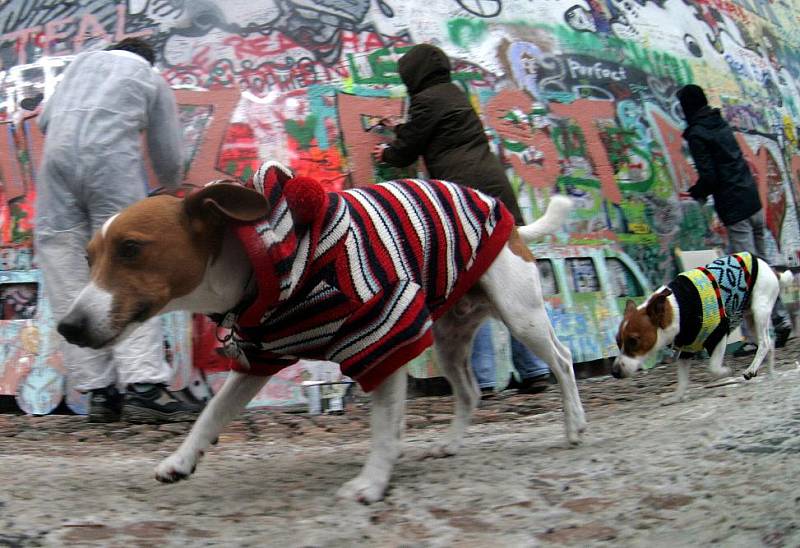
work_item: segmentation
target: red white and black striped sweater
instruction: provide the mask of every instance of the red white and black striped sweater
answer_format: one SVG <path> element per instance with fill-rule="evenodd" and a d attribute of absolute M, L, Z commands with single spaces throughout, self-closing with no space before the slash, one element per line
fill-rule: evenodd
<path fill-rule="evenodd" d="M 431 325 L 480 278 L 507 242 L 515 221 L 503 204 L 479 192 L 444 181 L 400 180 L 337 193 L 324 193 L 316 182 L 303 177 L 291 179 L 277 167 L 263 166 L 249 184 L 266 195 L 272 209 L 265 219 L 233 227 L 246 250 L 254 270 L 258 295 L 237 317 L 233 341 L 249 363 L 237 363 L 234 368 L 249 374 L 270 375 L 302 358 L 339 362 L 343 373 L 359 382 L 366 392 L 376 388 L 381 381 L 432 344 Z"/>

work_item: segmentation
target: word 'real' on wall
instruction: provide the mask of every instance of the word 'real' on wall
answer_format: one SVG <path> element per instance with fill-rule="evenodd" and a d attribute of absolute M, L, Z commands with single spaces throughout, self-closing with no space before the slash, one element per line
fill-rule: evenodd
<path fill-rule="evenodd" d="M 685 126 L 674 92 L 687 83 L 699 84 L 730 124 L 756 180 L 765 214 L 770 261 L 795 265 L 800 264 L 797 206 L 800 164 L 796 126 L 800 117 L 800 55 L 794 3 L 759 0 L 130 0 L 6 0 L 0 4 L 0 325 L 0 394 L 16 394 L 26 412 L 47 412 L 59 402 L 63 368 L 45 298 L 39 301 L 39 279 L 33 248 L 37 170 L 45 140 L 36 123 L 39 100 L 48 101 L 66 67 L 79 53 L 100 49 L 127 37 L 143 37 L 155 47 L 158 69 L 176 92 L 185 145 L 185 185 L 198 185 L 227 176 L 247 179 L 263 160 L 278 160 L 336 190 L 424 172 L 422 164 L 401 171 L 374 162 L 369 151 L 387 136 L 371 130 L 383 116 L 405 114 L 407 101 L 396 62 L 415 43 L 439 45 L 453 59 L 453 81 L 468 94 L 484 124 L 491 146 L 505 166 L 527 220 L 540 216 L 553 192 L 570 194 L 577 202 L 556 242 L 582 262 L 589 253 L 631 262 L 651 286 L 659 285 L 676 273 L 675 250 L 707 249 L 724 244 L 724 230 L 709 204 L 701 205 L 686 195 L 698 176 L 681 134 Z M 586 321 L 552 304 L 550 314 L 577 359 L 590 359 L 614 353 L 615 301 L 586 313 L 608 329 L 588 341 Z M 164 354 L 188 373 L 190 329 L 187 318 L 172 318 Z M 82 399 L 74 393 L 69 405 L 80 409 Z M 295 396 L 279 395 L 272 399 L 288 401 Z"/>

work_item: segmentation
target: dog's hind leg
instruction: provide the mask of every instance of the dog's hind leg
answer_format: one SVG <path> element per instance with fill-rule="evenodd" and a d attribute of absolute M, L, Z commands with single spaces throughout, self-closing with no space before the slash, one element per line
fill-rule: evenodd
<path fill-rule="evenodd" d="M 756 376 L 760 367 L 768 353 L 770 354 L 769 367 L 771 371 L 774 366 L 774 342 L 770 333 L 771 314 L 780 290 L 778 278 L 767 264 L 759 259 L 759 272 L 751 294 L 750 313 L 753 334 L 756 339 L 757 350 L 750 365 L 743 373 L 744 378 L 748 380 Z"/>
<path fill-rule="evenodd" d="M 401 441 L 404 422 L 404 414 L 407 386 L 406 369 L 403 367 L 384 380 L 374 392 L 372 398 L 371 421 L 371 448 L 369 456 L 359 475 L 342 486 L 336 494 L 340 497 L 368 504 L 382 499 L 388 485 L 394 465 L 401 453 Z"/>
<path fill-rule="evenodd" d="M 756 339 L 757 350 L 750 365 L 743 373 L 743 377 L 747 380 L 757 376 L 760 367 L 765 357 L 769 354 L 768 369 L 769 374 L 771 375 L 774 367 L 774 342 L 770 333 L 771 313 L 771 308 L 758 309 L 754 308 L 752 311 L 752 324 L 751 328 Z"/>
<path fill-rule="evenodd" d="M 560 368 L 551 368 L 557 378 L 559 383 L 562 387 L 562 398 L 566 403 L 567 399 L 563 394 L 565 390 L 570 391 L 569 401 L 573 402 L 573 412 L 575 419 L 575 425 L 576 431 L 580 434 L 584 432 L 586 427 L 586 420 L 584 411 L 578 391 L 572 363 L 572 358 L 570 350 L 559 340 L 545 311 L 543 310 L 547 323 L 548 330 L 551 343 L 556 352 L 561 364 Z M 578 440 L 571 443 L 580 443 L 580 436 Z"/>
<path fill-rule="evenodd" d="M 463 442 L 464 435 L 480 399 L 480 392 L 470 361 L 473 340 L 476 330 L 488 314 L 488 302 L 482 291 L 480 296 L 473 292 L 466 296 L 449 311 L 434 323 L 433 330 L 438 368 L 449 382 L 453 390 L 455 409 L 454 416 L 445 439 L 433 447 L 426 456 L 437 458 L 451 456 L 457 453 Z"/>
<path fill-rule="evenodd" d="M 548 364 L 557 379 L 561 390 L 565 416 L 566 435 L 570 443 L 577 444 L 581 442 L 581 434 L 585 429 L 586 421 L 572 367 L 571 352 L 557 338 L 545 309 L 539 275 L 533 258 L 526 248 L 512 250 L 506 246 L 480 280 L 481 284 L 500 317 L 515 337 Z"/>
<path fill-rule="evenodd" d="M 198 461 L 205 451 L 217 438 L 221 431 L 234 417 L 238 415 L 266 383 L 269 377 L 250 375 L 232 371 L 219 391 L 209 402 L 192 428 L 189 434 L 179 448 L 156 467 L 155 474 L 157 480 L 166 483 L 171 483 L 187 478 L 194 472 Z"/>

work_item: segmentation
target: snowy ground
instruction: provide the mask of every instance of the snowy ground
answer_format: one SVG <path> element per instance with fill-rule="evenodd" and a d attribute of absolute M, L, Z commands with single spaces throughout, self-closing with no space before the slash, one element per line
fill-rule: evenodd
<path fill-rule="evenodd" d="M 420 460 L 421 454 L 444 430 L 451 398 L 420 398 L 410 401 L 406 449 L 385 501 L 368 506 L 338 501 L 333 495 L 340 484 L 356 474 L 367 452 L 366 405 L 341 416 L 312 417 L 253 411 L 229 427 L 189 481 L 167 486 L 156 483 L 151 472 L 156 463 L 178 445 L 186 426 L 164 426 L 88 425 L 82 417 L 28 417 L 0 415 L 0 546 L 484 546 L 588 545 L 643 546 L 797 546 L 800 542 L 800 374 L 797 363 L 800 341 L 779 351 L 778 375 L 714 387 L 704 371 L 693 371 L 688 402 L 666 407 L 659 406 L 660 396 L 673 388 L 675 369 L 663 366 L 623 381 L 606 378 L 578 381 L 590 424 L 585 444 L 577 449 L 566 447 L 556 389 L 531 397 L 509 391 L 483 404 L 461 455 L 444 460 Z M 740 372 L 745 362 L 728 360 Z"/>

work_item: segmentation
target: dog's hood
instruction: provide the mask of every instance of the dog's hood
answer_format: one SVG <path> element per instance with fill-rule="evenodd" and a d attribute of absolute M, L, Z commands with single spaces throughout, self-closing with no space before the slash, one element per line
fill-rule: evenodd
<path fill-rule="evenodd" d="M 266 217 L 254 223 L 241 223 L 234 227 L 234 232 L 244 246 L 255 272 L 258 292 L 254 301 L 240 315 L 239 322 L 246 325 L 259 323 L 264 313 L 276 307 L 291 297 L 296 289 L 310 273 L 325 265 L 318 261 L 317 252 L 322 229 L 327 220 L 329 197 L 319 184 L 309 178 L 295 178 L 290 170 L 275 162 L 265 162 L 246 185 L 264 195 L 269 203 L 270 211 Z"/>
<path fill-rule="evenodd" d="M 325 199 L 310 199 L 318 185 L 292 178 L 290 172 L 268 167 L 255 176 L 252 185 L 269 199 L 271 211 L 263 220 L 238 226 L 235 231 L 250 258 L 258 291 L 255 301 L 239 315 L 229 354 L 237 359 L 236 369 L 249 374 L 271 375 L 300 358 L 339 362 L 343 373 L 359 382 L 366 392 L 378 386 L 384 379 L 432 344 L 431 325 L 480 278 L 507 242 L 514 224 L 512 216 L 500 202 L 476 191 L 441 181 L 401 180 L 325 195 Z"/>

